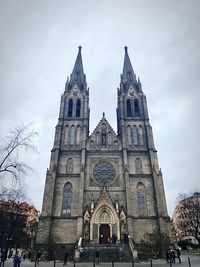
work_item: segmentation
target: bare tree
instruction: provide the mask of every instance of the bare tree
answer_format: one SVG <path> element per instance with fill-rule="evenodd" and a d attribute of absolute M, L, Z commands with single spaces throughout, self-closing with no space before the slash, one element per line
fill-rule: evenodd
<path fill-rule="evenodd" d="M 23 175 L 28 174 L 26 173 L 32 169 L 25 162 L 21 161 L 21 159 L 25 152 L 33 151 L 37 151 L 36 147 L 33 144 L 33 139 L 38 133 L 32 129 L 32 123 L 27 125 L 22 125 L 18 127 L 12 129 L 9 134 L 5 141 L 0 147 L 0 196 L 1 196 L 8 192 L 8 185 L 3 183 L 5 177 L 8 182 L 10 177 L 12 182 L 19 182 L 22 176 Z"/>
<path fill-rule="evenodd" d="M 175 210 L 176 214 L 177 214 L 176 219 L 174 222 L 175 224 L 176 230 L 181 238 L 186 237 L 194 237 L 197 241 L 200 246 L 200 192 L 196 192 L 191 194 L 186 195 L 186 194 L 179 195 L 179 203 Z"/>

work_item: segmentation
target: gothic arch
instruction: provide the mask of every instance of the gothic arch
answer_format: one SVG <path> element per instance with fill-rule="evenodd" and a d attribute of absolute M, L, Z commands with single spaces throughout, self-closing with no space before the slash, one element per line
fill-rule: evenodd
<path fill-rule="evenodd" d="M 139 101 L 140 100 L 136 99 L 134 101 L 134 113 L 135 117 L 140 117 L 140 110 L 139 105 Z"/>
<path fill-rule="evenodd" d="M 64 186 L 63 190 L 63 194 L 62 209 L 62 214 L 69 214 L 71 212 L 72 198 L 72 184 L 69 182 L 67 182 Z"/>
<path fill-rule="evenodd" d="M 67 174 L 72 174 L 73 172 L 73 160 L 74 159 L 70 158 L 67 160 L 66 169 Z"/>
<path fill-rule="evenodd" d="M 135 173 L 138 174 L 142 174 L 142 163 L 141 159 L 137 158 L 136 157 L 135 164 Z"/>
<path fill-rule="evenodd" d="M 75 130 L 76 130 L 74 125 L 72 125 L 70 129 L 70 145 L 74 145 L 75 143 Z"/>
<path fill-rule="evenodd" d="M 130 99 L 127 99 L 126 103 L 127 117 L 132 117 L 133 113 L 132 115 L 132 107 Z"/>
<path fill-rule="evenodd" d="M 137 147 L 138 143 L 138 131 L 137 126 L 134 125 L 132 131 L 132 137 L 133 141 L 132 139 L 133 145 L 136 145 Z"/>
<path fill-rule="evenodd" d="M 77 126 L 76 135 L 76 144 L 79 145 L 80 145 L 81 141 L 81 129 L 80 125 Z"/>
<path fill-rule="evenodd" d="M 92 240 L 97 241 L 99 237 L 99 229 L 100 225 L 105 224 L 109 224 L 110 226 L 110 237 L 115 232 L 116 236 L 117 234 L 117 239 L 120 240 L 120 225 L 119 218 L 114 207 L 113 206 L 111 201 L 109 197 L 106 192 L 101 192 L 101 194 L 99 198 L 99 201 L 96 206 L 92 215 L 90 223 L 90 240 Z M 96 236 L 95 235 L 95 230 L 97 231 Z M 114 226 L 116 226 L 115 230 Z"/>
<path fill-rule="evenodd" d="M 139 182 L 137 185 L 137 194 L 138 210 L 138 215 L 146 215 L 147 213 L 147 208 L 145 187 L 143 183 Z"/>
<path fill-rule="evenodd" d="M 73 99 L 69 99 L 68 108 L 68 117 L 72 117 L 73 115 Z"/>
<path fill-rule="evenodd" d="M 76 117 L 80 117 L 81 113 L 81 101 L 79 98 L 76 103 Z"/>
<path fill-rule="evenodd" d="M 139 124 L 138 131 L 138 139 L 139 145 L 142 145 L 140 146 L 144 145 L 144 138 L 143 127 L 140 125 Z"/>
<path fill-rule="evenodd" d="M 129 124 L 127 127 L 127 141 L 128 145 L 131 145 L 132 143 L 132 137 L 131 130 L 132 132 L 131 127 Z"/>

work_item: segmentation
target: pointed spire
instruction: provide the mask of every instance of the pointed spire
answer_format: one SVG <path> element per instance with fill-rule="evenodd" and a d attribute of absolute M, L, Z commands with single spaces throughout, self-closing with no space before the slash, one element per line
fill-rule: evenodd
<path fill-rule="evenodd" d="M 135 83 L 137 84 L 136 76 L 133 70 L 132 66 L 128 53 L 128 47 L 126 46 L 123 48 L 125 49 L 124 64 L 123 68 L 123 72 L 121 76 L 121 81 L 124 83 Z"/>
<path fill-rule="evenodd" d="M 76 84 L 80 86 L 80 89 L 84 89 L 86 85 L 87 88 L 86 81 L 86 79 L 83 68 L 82 58 L 81 51 L 82 47 L 80 45 L 78 48 L 78 53 L 73 70 L 71 76 L 70 74 L 70 78 L 69 85 L 73 85 Z"/>

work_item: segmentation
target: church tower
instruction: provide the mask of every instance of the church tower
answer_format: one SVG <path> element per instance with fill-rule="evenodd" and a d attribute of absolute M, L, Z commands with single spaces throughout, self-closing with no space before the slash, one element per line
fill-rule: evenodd
<path fill-rule="evenodd" d="M 170 229 L 161 170 L 159 168 L 157 157 L 157 152 L 154 145 L 152 130 L 149 120 L 146 99 L 139 78 L 137 79 L 132 67 L 126 46 L 120 85 L 117 92 L 117 134 L 107 120 L 104 113 L 101 120 L 89 136 L 89 93 L 83 68 L 81 47 L 79 47 L 77 58 L 71 76 L 67 80 L 61 100 L 59 117 L 55 132 L 55 138 L 53 148 L 51 152 L 50 166 L 47 171 L 42 210 L 40 218 L 36 246 L 46 254 L 51 254 L 52 250 L 59 252 L 60 248 L 72 250 L 79 244 L 83 246 L 104 244 L 105 245 L 114 240 L 119 245 L 124 242 L 132 241 L 137 248 L 144 239 L 146 234 L 155 232 L 159 234 L 168 233 Z"/>

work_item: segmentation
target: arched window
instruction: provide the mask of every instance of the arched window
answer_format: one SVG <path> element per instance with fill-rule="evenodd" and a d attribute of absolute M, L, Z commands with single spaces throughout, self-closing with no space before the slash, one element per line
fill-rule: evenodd
<path fill-rule="evenodd" d="M 74 145 L 75 143 L 75 126 L 71 126 L 70 133 L 70 145 Z"/>
<path fill-rule="evenodd" d="M 76 108 L 76 117 L 80 117 L 81 107 L 81 102 L 78 98 Z"/>
<path fill-rule="evenodd" d="M 137 188 L 137 194 L 138 210 L 138 214 L 141 215 L 146 215 L 146 210 L 147 212 L 146 206 L 146 202 L 145 187 L 142 183 L 138 183 Z"/>
<path fill-rule="evenodd" d="M 66 170 L 67 174 L 72 174 L 73 172 L 73 159 L 71 158 L 70 157 L 67 161 Z"/>
<path fill-rule="evenodd" d="M 139 126 L 138 131 L 138 132 L 139 145 L 144 145 L 144 139 L 143 130 L 142 126 Z"/>
<path fill-rule="evenodd" d="M 100 133 L 98 131 L 96 134 L 96 144 L 99 145 L 100 145 Z"/>
<path fill-rule="evenodd" d="M 65 214 L 69 213 L 71 212 L 72 198 L 72 187 L 71 182 L 70 184 L 69 182 L 65 184 L 63 192 L 63 202 L 62 213 Z"/>
<path fill-rule="evenodd" d="M 109 131 L 108 136 L 108 145 L 111 145 L 112 143 L 112 135 Z"/>
<path fill-rule="evenodd" d="M 78 124 L 76 132 L 76 144 L 79 145 L 81 141 L 81 128 Z"/>
<path fill-rule="evenodd" d="M 68 113 L 68 117 L 72 117 L 73 111 L 73 100 L 71 99 L 69 100 Z"/>
<path fill-rule="evenodd" d="M 136 126 L 134 126 L 132 130 L 133 132 L 132 139 L 133 137 L 133 145 L 138 145 L 138 130 Z"/>
<path fill-rule="evenodd" d="M 138 174 L 142 174 L 142 161 L 138 158 L 136 158 L 135 163 L 135 173 Z"/>
<path fill-rule="evenodd" d="M 132 143 L 132 137 L 131 132 L 131 128 L 129 125 L 127 128 L 127 141 L 128 145 L 131 145 Z"/>
<path fill-rule="evenodd" d="M 65 126 L 64 133 L 64 144 L 67 144 L 69 141 L 69 126 L 67 126 L 69 125 Z"/>
<path fill-rule="evenodd" d="M 138 117 L 140 116 L 139 107 L 139 103 L 137 99 L 135 99 L 134 102 L 134 108 L 135 116 Z"/>
<path fill-rule="evenodd" d="M 130 100 L 127 100 L 127 117 L 132 117 L 132 113 L 131 104 Z"/>

